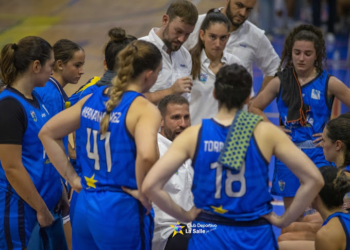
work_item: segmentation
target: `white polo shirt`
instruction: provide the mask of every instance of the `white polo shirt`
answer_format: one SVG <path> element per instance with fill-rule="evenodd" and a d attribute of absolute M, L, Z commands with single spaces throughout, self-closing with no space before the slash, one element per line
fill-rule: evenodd
<path fill-rule="evenodd" d="M 280 62 L 280 58 L 275 51 L 272 45 L 266 36 L 264 30 L 260 29 L 249 21 L 245 21 L 237 30 L 231 33 L 225 49 L 227 52 L 236 56 L 243 62 L 243 65 L 253 77 L 253 63 L 255 63 L 262 72 L 264 76 L 274 76 L 277 71 Z M 194 31 L 190 35 L 188 39 L 183 45 L 189 50 L 197 44 L 200 27 L 207 14 L 201 14 L 198 18 Z"/>
<path fill-rule="evenodd" d="M 194 173 L 191 164 L 191 160 L 187 160 L 170 179 L 165 185 L 164 189 L 177 204 L 187 211 L 189 211 L 194 205 L 192 192 L 191 191 L 193 176 Z M 157 250 L 164 249 L 166 244 L 169 237 L 175 230 L 169 225 L 176 225 L 178 220 L 159 209 L 154 203 L 153 208 L 155 212 L 155 216 L 154 220 L 155 224 L 154 230 L 154 234 L 152 242 L 152 249 Z M 163 156 L 170 146 L 172 142 L 160 134 L 158 132 L 158 144 L 160 153 L 160 157 Z"/>
<path fill-rule="evenodd" d="M 214 85 L 216 78 L 214 73 L 209 69 L 210 61 L 207 56 L 204 49 L 203 49 L 201 53 L 201 68 L 200 79 L 196 78 L 193 82 L 193 85 L 191 93 L 190 110 L 191 121 L 191 125 L 196 125 L 200 123 L 202 119 L 214 117 L 218 112 L 218 101 L 214 99 L 213 95 Z M 235 63 L 242 65 L 242 61 L 237 57 L 224 51 L 221 61 L 224 65 L 229 65 Z"/>
<path fill-rule="evenodd" d="M 158 37 L 156 33 L 160 28 L 152 28 L 148 36 L 143 37 L 138 39 L 147 41 L 152 43 L 157 46 L 161 53 L 163 58 L 162 67 L 161 71 L 159 73 L 158 78 L 156 82 L 149 91 L 152 92 L 167 89 L 171 87 L 177 79 L 184 77 L 190 77 L 192 68 L 192 62 L 190 54 L 187 49 L 181 46 L 179 50 L 171 52 L 171 57 L 167 52 L 167 48 L 163 41 Z M 184 93 L 183 96 L 189 100 L 190 100 L 191 94 L 189 93 Z"/>

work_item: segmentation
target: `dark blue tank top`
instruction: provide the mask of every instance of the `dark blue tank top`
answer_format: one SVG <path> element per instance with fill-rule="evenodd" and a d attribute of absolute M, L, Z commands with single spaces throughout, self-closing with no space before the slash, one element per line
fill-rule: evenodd
<path fill-rule="evenodd" d="M 283 101 L 281 97 L 282 93 L 282 87 L 277 100 L 277 104 L 280 116 L 284 125 L 288 129 L 292 131 L 290 135 L 292 137 L 292 141 L 296 143 L 316 139 L 311 135 L 318 133 L 322 133 L 324 128 L 330 117 L 332 108 L 333 98 L 331 99 L 327 98 L 328 83 L 330 76 L 326 71 L 321 71 L 316 77 L 316 78 L 301 87 L 303 99 L 303 101 L 305 104 L 310 106 L 310 110 L 307 114 L 307 122 L 306 126 L 301 126 L 299 121 L 287 123 L 288 108 Z"/>
<path fill-rule="evenodd" d="M 121 186 L 125 186 L 133 189 L 137 189 L 135 173 L 136 146 L 134 139 L 129 132 L 126 126 L 126 117 L 129 107 L 136 98 L 143 95 L 133 91 L 128 91 L 123 94 L 121 101 L 117 107 L 112 111 L 109 125 L 108 132 L 104 134 L 100 134 L 100 122 L 106 111 L 105 104 L 110 97 L 103 93 L 106 87 L 101 87 L 86 101 L 82 108 L 80 127 L 76 132 L 77 155 L 79 163 L 82 169 L 82 186 L 90 191 L 107 190 L 121 190 Z"/>
<path fill-rule="evenodd" d="M 346 246 L 345 250 L 350 250 L 350 230 L 349 232 L 350 226 L 350 215 L 349 213 L 337 212 L 329 216 L 324 222 L 322 226 L 324 226 L 333 218 L 337 216 L 343 228 L 344 232 L 346 236 Z"/>
<path fill-rule="evenodd" d="M 204 210 L 207 212 L 219 215 L 228 219 L 245 221 L 254 220 L 272 211 L 272 206 L 270 203 L 272 198 L 269 192 L 268 163 L 261 153 L 254 137 L 251 137 L 245 158 L 245 162 L 240 171 L 232 171 L 222 167 L 217 161 L 224 144 L 229 128 L 222 125 L 211 119 L 204 119 L 198 135 L 196 150 L 192 164 L 194 168 L 194 176 L 192 190 L 196 207 Z"/>
<path fill-rule="evenodd" d="M 22 105 L 26 119 L 27 127 L 22 140 L 22 162 L 33 182 L 37 190 L 50 210 L 54 209 L 62 194 L 62 187 L 60 175 L 52 165 L 49 160 L 45 152 L 42 144 L 38 136 L 38 134 L 43 126 L 50 117 L 39 95 L 33 90 L 33 95 L 39 101 L 40 109 L 34 106 L 22 97 L 8 88 L 3 91 L 0 95 L 0 100 L 7 98 L 14 98 Z M 4 170 L 0 161 L 0 185 L 5 188 L 9 183 L 7 180 Z M 19 197 L 15 190 L 11 190 L 13 194 Z"/>

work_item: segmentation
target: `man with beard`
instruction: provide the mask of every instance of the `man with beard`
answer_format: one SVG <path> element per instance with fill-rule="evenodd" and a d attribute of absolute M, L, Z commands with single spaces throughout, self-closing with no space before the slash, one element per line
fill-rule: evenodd
<path fill-rule="evenodd" d="M 148 41 L 156 45 L 162 53 L 163 61 L 163 65 L 157 81 L 150 90 L 150 93 L 146 93 L 145 95 L 147 99 L 156 104 L 163 98 L 168 95 L 175 94 L 181 95 L 182 93 L 189 101 L 192 84 L 191 74 L 192 66 L 192 62 L 190 54 L 182 45 L 187 39 L 194 28 L 198 17 L 198 12 L 195 6 L 190 2 L 186 0 L 179 0 L 174 2 L 170 5 L 162 19 L 162 28 L 152 28 L 148 36 L 139 39 Z"/>
<path fill-rule="evenodd" d="M 262 72 L 264 76 L 261 88 L 259 92 L 263 90 L 268 83 L 274 76 L 280 63 L 280 59 L 263 31 L 247 20 L 257 1 L 255 0 L 226 0 L 226 6 L 220 9 L 220 11 L 227 16 L 231 23 L 230 36 L 226 46 L 226 51 L 236 56 L 242 60 L 244 66 L 253 77 L 253 70 L 252 68 L 254 62 Z M 194 30 L 184 45 L 189 50 L 191 49 L 197 44 L 200 27 L 206 15 L 206 14 L 198 16 L 198 20 Z M 254 96 L 254 92 L 252 88 L 252 96 Z"/>
<path fill-rule="evenodd" d="M 158 134 L 158 144 L 160 153 L 160 157 L 165 154 L 174 139 L 185 129 L 190 126 L 189 102 L 183 97 L 179 95 L 169 95 L 162 99 L 159 103 L 158 107 L 161 113 L 161 128 Z M 190 238 L 186 225 L 180 224 L 182 228 L 182 233 L 174 235 L 174 229 L 171 225 L 175 226 L 179 223 L 176 219 L 159 209 L 154 203 L 153 206 L 155 213 L 155 220 L 154 234 L 152 244 L 152 249 L 155 250 L 187 249 L 187 245 Z M 172 199 L 184 209 L 188 211 L 193 207 L 193 196 L 191 191 L 193 175 L 193 171 L 190 159 L 184 164 L 179 169 L 164 186 L 164 190 L 168 192 Z"/>

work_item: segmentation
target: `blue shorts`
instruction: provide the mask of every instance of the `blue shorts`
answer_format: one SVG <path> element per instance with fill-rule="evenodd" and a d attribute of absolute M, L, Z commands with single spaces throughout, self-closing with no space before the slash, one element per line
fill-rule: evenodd
<path fill-rule="evenodd" d="M 207 250 L 218 249 L 234 249 L 257 250 L 267 249 L 266 250 L 278 249 L 278 245 L 271 225 L 264 219 L 260 218 L 259 220 L 244 222 L 240 222 L 235 225 L 230 225 L 216 224 L 194 220 L 192 223 L 193 226 L 191 231 L 192 233 L 191 238 L 188 245 L 188 249 L 191 250 L 195 249 L 202 250 L 209 249 Z"/>
<path fill-rule="evenodd" d="M 294 197 L 297 191 L 300 186 L 300 182 L 298 178 L 288 169 L 286 165 L 276 158 L 275 161 L 275 167 L 272 186 L 271 193 L 274 195 L 285 197 Z M 314 163 L 318 168 L 323 166 L 330 165 L 332 164 L 326 160 L 324 156 L 323 150 L 322 146 L 317 148 L 307 149 L 301 149 Z"/>
<path fill-rule="evenodd" d="M 32 208 L 15 194 L 13 192 L 13 188 L 11 191 L 11 187 L 8 183 L 7 189 L 0 185 L 0 249 L 24 249 L 27 245 L 36 222 L 37 222 L 36 211 Z"/>
<path fill-rule="evenodd" d="M 72 237 L 73 243 L 73 249 L 90 249 L 88 250 L 101 249 L 107 250 L 116 249 L 130 250 L 145 249 L 151 249 L 154 226 L 154 214 L 153 209 L 150 215 L 145 215 L 146 210 L 138 200 L 123 192 L 100 191 L 98 192 L 86 190 L 83 189 L 79 194 L 76 203 L 74 214 L 73 233 Z"/>

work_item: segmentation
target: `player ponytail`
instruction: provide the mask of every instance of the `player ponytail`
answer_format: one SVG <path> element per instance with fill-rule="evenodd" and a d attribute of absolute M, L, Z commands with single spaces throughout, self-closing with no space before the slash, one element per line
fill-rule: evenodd
<path fill-rule="evenodd" d="M 28 69 L 30 64 L 34 61 L 38 60 L 43 67 L 46 62 L 51 56 L 52 47 L 47 41 L 39 37 L 32 36 L 28 36 L 20 40 L 18 43 L 7 44 L 2 48 L 0 56 L 0 78 L 5 85 L 11 86 L 14 81 L 18 75 L 24 73 Z"/>
<path fill-rule="evenodd" d="M 327 61 L 325 42 L 322 32 L 320 29 L 312 25 L 307 24 L 303 24 L 296 27 L 290 32 L 285 41 L 284 50 L 283 48 L 280 64 L 278 68 L 278 72 L 285 68 L 289 68 L 293 67 L 292 58 L 292 51 L 295 41 L 308 41 L 313 42 L 316 53 L 315 68 L 316 66 L 319 70 L 323 70 L 323 66 L 326 66 L 326 59 Z"/>
<path fill-rule="evenodd" d="M 150 70 L 155 71 L 161 62 L 162 56 L 159 50 L 156 46 L 151 43 L 144 41 L 138 40 L 131 43 L 124 49 L 118 54 L 118 67 L 117 76 L 112 80 L 113 87 L 111 88 L 110 97 L 109 101 L 106 104 L 106 115 L 102 118 L 101 123 L 101 133 L 103 134 L 107 132 L 109 124 L 110 115 L 114 108 L 118 105 L 121 100 L 123 94 L 127 88 L 130 81 L 137 78 L 140 74 L 146 70 Z"/>
<path fill-rule="evenodd" d="M 343 171 L 332 166 L 324 166 L 319 169 L 324 179 L 325 184 L 319 193 L 320 198 L 328 209 L 331 209 L 341 207 L 343 204 L 343 199 L 346 193 L 350 192 L 350 180 Z"/>
<path fill-rule="evenodd" d="M 124 29 L 120 28 L 113 28 L 111 29 L 110 29 L 108 34 L 110 38 L 109 42 L 106 45 L 104 51 L 106 63 L 108 70 L 117 70 L 116 68 L 118 63 L 118 59 L 117 56 L 119 52 L 125 48 L 128 44 L 137 39 L 136 37 L 129 35 L 127 35 Z"/>
<path fill-rule="evenodd" d="M 210 9 L 207 13 L 207 14 L 201 25 L 200 30 L 204 32 L 204 33 L 209 29 L 211 25 L 216 23 L 220 23 L 224 24 L 227 28 L 228 33 L 230 29 L 230 23 L 227 17 L 217 9 Z M 201 41 L 200 32 L 198 36 L 198 41 L 194 48 L 191 49 L 190 52 L 192 59 L 192 70 L 191 74 L 193 79 L 199 79 L 201 70 L 201 55 L 202 51 L 204 48 L 204 44 L 202 40 Z"/>

